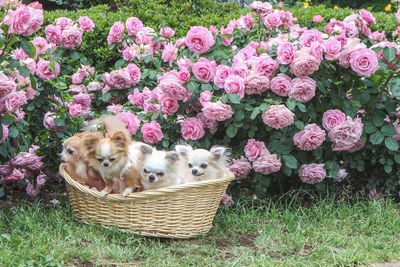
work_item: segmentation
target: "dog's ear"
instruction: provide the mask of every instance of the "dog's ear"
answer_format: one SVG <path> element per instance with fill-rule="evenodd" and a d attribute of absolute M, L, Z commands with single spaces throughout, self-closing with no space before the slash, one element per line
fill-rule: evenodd
<path fill-rule="evenodd" d="M 152 154 L 153 150 L 153 148 L 149 145 L 145 144 L 141 144 L 140 147 L 140 151 L 144 154 Z"/>
<path fill-rule="evenodd" d="M 165 158 L 170 161 L 173 162 L 177 161 L 179 157 L 179 155 L 174 151 L 168 151 L 170 152 L 166 152 Z"/>
<path fill-rule="evenodd" d="M 95 150 L 97 145 L 100 139 L 99 138 L 99 137 L 93 134 L 88 134 L 84 136 L 83 142 L 83 146 L 90 152 L 96 151 Z"/>
<path fill-rule="evenodd" d="M 176 145 L 175 147 L 175 151 L 180 155 L 185 158 L 187 158 L 190 151 L 194 150 L 193 149 L 190 145 Z"/>
<path fill-rule="evenodd" d="M 111 141 L 117 145 L 115 146 L 122 148 L 127 146 L 128 141 L 127 137 L 125 133 L 121 131 L 117 131 L 111 138 Z"/>
<path fill-rule="evenodd" d="M 225 147 L 219 146 L 213 146 L 210 151 L 210 152 L 212 155 L 214 160 L 218 160 L 227 153 L 227 151 Z"/>

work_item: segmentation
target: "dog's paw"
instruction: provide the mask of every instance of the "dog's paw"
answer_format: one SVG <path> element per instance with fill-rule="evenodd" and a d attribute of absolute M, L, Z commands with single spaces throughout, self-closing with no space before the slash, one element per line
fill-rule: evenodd
<path fill-rule="evenodd" d="M 131 188 L 127 188 L 122 192 L 122 196 L 124 196 L 125 197 L 131 193 L 132 193 L 133 190 Z"/>
<path fill-rule="evenodd" d="M 102 190 L 99 195 L 101 196 L 99 197 L 106 197 L 104 196 L 108 195 L 107 191 L 103 190 Z"/>

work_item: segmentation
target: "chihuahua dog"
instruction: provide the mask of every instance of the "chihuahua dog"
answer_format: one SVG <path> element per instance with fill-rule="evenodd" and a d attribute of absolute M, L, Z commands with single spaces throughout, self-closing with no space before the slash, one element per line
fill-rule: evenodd
<path fill-rule="evenodd" d="M 94 119 L 90 121 L 89 122 L 86 127 L 84 127 L 83 131 L 88 133 L 92 133 L 97 135 L 101 138 L 109 138 L 115 134 L 117 132 L 122 131 L 128 136 L 129 134 L 126 128 L 126 124 L 125 123 L 120 117 L 113 115 L 102 115 L 98 118 Z"/>
<path fill-rule="evenodd" d="M 178 174 L 178 170 L 179 164 L 177 164 L 179 160 L 178 154 L 174 151 L 160 151 L 150 146 L 145 144 L 141 144 L 140 149 L 142 153 L 141 157 L 138 161 L 138 168 L 140 172 L 141 178 L 141 183 L 143 184 L 144 190 L 155 189 L 181 184 L 182 182 L 181 176 Z"/>
<path fill-rule="evenodd" d="M 90 166 L 99 172 L 105 183 L 105 188 L 99 193 L 102 198 L 111 192 L 114 184 L 114 178 L 121 180 L 123 190 L 121 195 L 126 196 L 135 191 L 139 191 L 142 189 L 142 185 L 140 181 L 140 175 L 135 165 L 130 158 L 130 152 L 131 138 L 123 131 L 119 131 L 110 136 L 112 137 L 101 138 L 94 134 L 89 134 L 84 137 L 83 143 Z"/>
<path fill-rule="evenodd" d="M 189 183 L 220 178 L 225 177 L 228 173 L 228 158 L 229 154 L 226 148 L 221 146 L 213 146 L 210 151 L 203 149 L 194 149 L 189 145 L 176 145 L 175 149 L 179 156 L 184 159 L 184 163 L 182 167 L 185 183 Z"/>
<path fill-rule="evenodd" d="M 90 188 L 94 188 L 99 191 L 104 189 L 105 185 L 98 172 L 89 166 L 84 153 L 83 146 L 83 136 L 87 133 L 79 133 L 67 139 L 63 143 L 63 151 L 58 154 L 59 159 L 63 162 L 69 175 L 81 184 L 86 185 Z"/>

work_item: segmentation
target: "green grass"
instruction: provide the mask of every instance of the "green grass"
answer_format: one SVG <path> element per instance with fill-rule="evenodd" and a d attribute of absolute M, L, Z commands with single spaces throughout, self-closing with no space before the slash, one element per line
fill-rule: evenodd
<path fill-rule="evenodd" d="M 243 204 L 230 209 L 222 209 L 218 211 L 212 230 L 205 236 L 187 240 L 177 240 L 146 238 L 114 230 L 108 230 L 96 225 L 89 226 L 72 220 L 69 205 L 65 203 L 54 207 L 37 204 L 30 206 L 26 204 L 0 210 L 0 266 L 50 266 L 65 265 L 90 266 L 94 265 L 159 266 L 341 266 L 392 261 L 400 259 L 400 210 L 398 205 L 391 201 L 358 201 L 351 205 L 329 199 L 316 201 L 307 207 L 296 201 L 286 203 L 269 201 L 265 206 L 250 208 Z"/>

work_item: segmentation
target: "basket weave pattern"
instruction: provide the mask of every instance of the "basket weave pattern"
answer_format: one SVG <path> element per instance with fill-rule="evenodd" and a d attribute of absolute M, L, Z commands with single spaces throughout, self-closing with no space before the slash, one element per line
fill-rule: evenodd
<path fill-rule="evenodd" d="M 99 192 L 90 189 L 80 184 L 70 177 L 61 163 L 60 168 L 60 173 L 66 181 L 67 190 L 71 204 L 74 216 L 86 223 L 98 223 L 106 227 L 117 227 L 123 230 L 146 236 L 164 237 L 173 238 L 186 238 L 206 233 L 211 229 L 213 219 L 221 199 L 229 183 L 235 178 L 231 172 L 227 177 L 213 180 L 209 180 L 191 184 L 185 184 L 154 190 L 148 190 L 141 192 L 131 194 L 127 197 L 123 197 L 119 194 L 111 194 L 103 198 L 99 198 Z"/>

